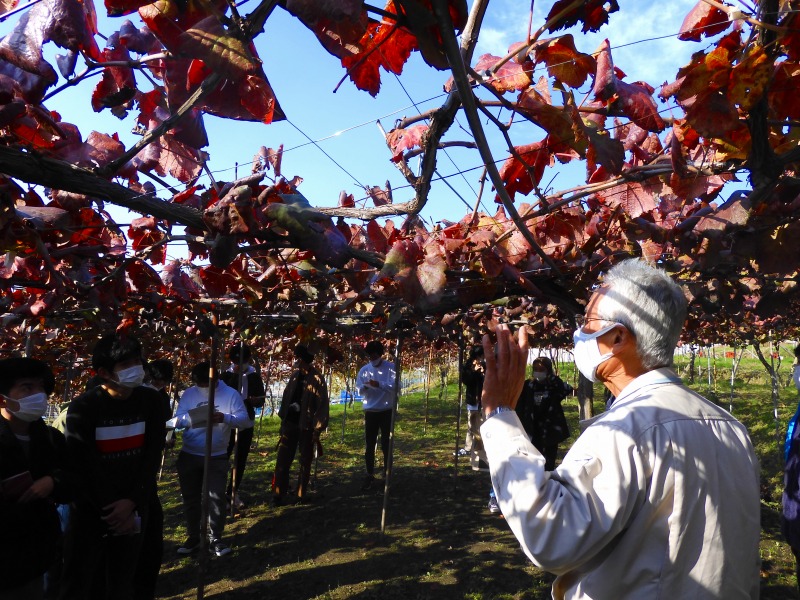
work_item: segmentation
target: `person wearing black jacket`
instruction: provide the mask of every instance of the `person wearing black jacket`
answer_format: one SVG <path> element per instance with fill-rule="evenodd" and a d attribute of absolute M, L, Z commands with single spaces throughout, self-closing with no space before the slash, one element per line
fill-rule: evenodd
<path fill-rule="evenodd" d="M 0 360 L 0 516 L 0 563 L 3 575 L 0 579 L 0 598 L 34 600 L 44 598 L 44 574 L 57 560 L 61 529 L 54 502 L 64 503 L 72 499 L 72 483 L 67 469 L 64 437 L 59 431 L 46 425 L 43 419 L 54 384 L 54 377 L 48 365 L 40 360 L 16 357 Z"/>
<path fill-rule="evenodd" d="M 525 382 L 516 410 L 522 424 L 532 443 L 545 457 L 545 470 L 550 471 L 554 470 L 558 449 L 558 444 L 569 437 L 569 427 L 561 403 L 569 395 L 573 393 L 573 388 L 554 374 L 551 360 L 546 357 L 539 357 L 532 362 L 533 378 Z"/>
<path fill-rule="evenodd" d="M 60 596 L 61 600 L 86 599 L 96 579 L 102 582 L 104 599 L 131 600 L 134 595 L 134 580 L 143 537 L 141 532 L 147 529 L 148 510 L 155 491 L 165 437 L 163 400 L 156 390 L 143 386 L 144 372 L 141 346 L 135 338 L 120 334 L 108 334 L 99 341 L 93 350 L 92 367 L 104 381 L 71 402 L 66 419 L 66 440 L 69 457 L 77 479 L 76 499 L 71 511 L 66 537 L 64 572 Z"/>
<path fill-rule="evenodd" d="M 263 406 L 265 402 L 265 388 L 259 372 L 251 365 L 252 355 L 249 347 L 242 344 L 236 344 L 230 348 L 228 355 L 231 364 L 226 371 L 220 375 L 225 384 L 239 392 L 243 398 L 250 422 L 248 426 L 232 431 L 228 448 L 229 455 L 235 452 L 232 475 L 226 492 L 228 499 L 232 502 L 235 509 L 240 509 L 244 507 L 244 503 L 238 493 L 245 469 L 253 438 L 255 419 L 255 409 Z"/>

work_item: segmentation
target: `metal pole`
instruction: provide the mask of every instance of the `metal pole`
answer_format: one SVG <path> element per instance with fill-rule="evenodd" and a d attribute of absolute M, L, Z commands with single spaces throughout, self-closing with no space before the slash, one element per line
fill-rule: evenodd
<path fill-rule="evenodd" d="M 464 348 L 463 329 L 459 334 L 458 361 L 458 399 L 457 422 L 454 456 L 455 457 L 454 464 L 455 474 L 457 477 L 458 471 L 458 466 L 460 439 L 460 429 L 463 405 L 463 389 L 462 372 L 464 361 Z"/>
<path fill-rule="evenodd" d="M 198 563 L 198 576 L 197 599 L 202 600 L 204 596 L 204 588 L 205 574 L 208 569 L 207 535 L 208 531 L 208 505 L 209 501 L 208 478 L 212 441 L 213 416 L 215 411 L 215 390 L 217 383 L 218 338 L 216 328 L 218 323 L 217 315 L 212 313 L 211 320 L 213 327 L 211 334 L 211 351 L 209 373 L 209 388 L 204 460 L 201 505 L 200 540 L 200 555 Z"/>
<path fill-rule="evenodd" d="M 389 448 L 386 469 L 385 485 L 381 521 L 381 527 L 380 531 L 383 536 L 385 529 L 391 478 L 392 474 L 395 425 L 401 376 L 402 372 L 401 363 L 402 338 L 398 334 L 396 345 L 395 376 L 394 391 L 389 440 Z"/>
<path fill-rule="evenodd" d="M 230 511 L 231 516 L 234 516 L 236 503 L 237 491 L 237 456 L 239 449 L 239 428 L 234 428 L 234 444 L 232 452 L 233 459 L 231 467 L 231 488 Z M 239 343 L 238 368 L 238 384 L 237 392 L 241 393 L 243 388 L 243 382 L 244 378 L 243 371 L 243 364 L 244 344 L 241 338 Z M 242 398 L 244 404 L 247 405 L 247 398 Z"/>
<path fill-rule="evenodd" d="M 427 434 L 427 427 L 429 415 L 430 382 L 433 356 L 433 346 L 431 346 L 429 352 L 426 374 L 425 389 L 425 409 L 423 429 L 423 434 Z"/>

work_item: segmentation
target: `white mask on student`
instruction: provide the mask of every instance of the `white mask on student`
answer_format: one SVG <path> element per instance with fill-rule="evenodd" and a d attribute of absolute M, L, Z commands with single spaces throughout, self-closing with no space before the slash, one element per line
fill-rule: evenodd
<path fill-rule="evenodd" d="M 573 335 L 574 347 L 574 357 L 575 363 L 580 372 L 591 382 L 597 382 L 597 377 L 596 373 L 598 366 L 613 356 L 613 352 L 609 352 L 601 355 L 600 352 L 597 338 L 611 330 L 619 325 L 618 323 L 613 323 L 593 333 L 584 333 L 581 328 L 576 329 Z"/>
<path fill-rule="evenodd" d="M 48 398 L 47 394 L 43 392 L 39 392 L 13 401 L 19 404 L 19 410 L 15 411 L 8 409 L 16 418 L 26 422 L 32 422 L 41 418 L 46 414 L 48 403 Z"/>
<path fill-rule="evenodd" d="M 117 380 L 124 387 L 132 389 L 139 386 L 143 383 L 145 376 L 145 372 L 142 365 L 136 365 L 116 372 Z"/>

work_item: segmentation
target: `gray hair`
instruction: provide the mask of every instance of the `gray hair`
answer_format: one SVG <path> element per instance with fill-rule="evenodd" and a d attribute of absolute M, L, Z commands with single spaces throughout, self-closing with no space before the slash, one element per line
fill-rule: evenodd
<path fill-rule="evenodd" d="M 663 271 L 641 259 L 628 259 L 612 267 L 604 277 L 603 284 L 608 290 L 599 303 L 597 311 L 599 317 L 622 324 L 635 336 L 638 354 L 644 368 L 648 370 L 672 365 L 674 352 L 687 314 L 687 301 L 681 288 Z"/>

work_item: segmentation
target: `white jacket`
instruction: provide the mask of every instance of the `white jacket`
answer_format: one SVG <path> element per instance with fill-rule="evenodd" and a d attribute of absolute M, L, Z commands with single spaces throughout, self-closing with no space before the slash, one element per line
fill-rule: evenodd
<path fill-rule="evenodd" d="M 245 405 L 239 393 L 219 380 L 215 390 L 214 409 L 223 414 L 223 423 L 212 425 L 212 438 L 211 457 L 226 454 L 229 441 L 231 428 L 238 428 L 243 427 L 250 422 Z M 195 385 L 183 391 L 173 421 L 176 429 L 184 429 L 182 436 L 183 440 L 182 451 L 196 455 L 205 455 L 205 448 L 206 426 L 193 427 L 189 413 L 191 409 L 208 405 L 208 396 L 201 393 Z"/>
<path fill-rule="evenodd" d="M 610 409 L 595 419 L 574 444 L 559 467 L 551 473 L 545 472 L 543 456 L 531 445 L 514 411 L 500 413 L 485 422 L 481 428 L 495 493 L 504 516 L 526 554 L 537 565 L 558 575 L 552 590 L 553 598 L 613 600 L 670 599 L 750 599 L 758 597 L 760 516 L 759 467 L 745 427 L 725 411 L 685 387 L 671 369 L 658 369 L 638 377 L 623 390 Z"/>
<path fill-rule="evenodd" d="M 392 410 L 393 404 L 396 373 L 394 363 L 382 359 L 381 364 L 376 367 L 370 362 L 361 368 L 357 377 L 356 386 L 359 392 L 364 398 L 362 407 L 364 411 L 375 411 Z M 374 379 L 378 384 L 377 388 L 366 383 Z"/>

